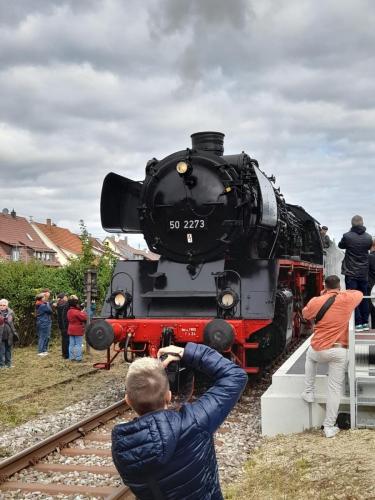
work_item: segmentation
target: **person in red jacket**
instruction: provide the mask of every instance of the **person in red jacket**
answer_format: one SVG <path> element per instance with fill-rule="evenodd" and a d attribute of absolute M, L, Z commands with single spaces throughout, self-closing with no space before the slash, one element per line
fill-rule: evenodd
<path fill-rule="evenodd" d="M 69 337 L 69 360 L 82 362 L 82 342 L 85 329 L 85 324 L 87 320 L 87 316 L 86 312 L 82 311 L 79 305 L 79 301 L 77 296 L 73 295 L 69 297 L 68 302 L 69 306 L 67 314 L 68 326 L 67 332 Z"/>

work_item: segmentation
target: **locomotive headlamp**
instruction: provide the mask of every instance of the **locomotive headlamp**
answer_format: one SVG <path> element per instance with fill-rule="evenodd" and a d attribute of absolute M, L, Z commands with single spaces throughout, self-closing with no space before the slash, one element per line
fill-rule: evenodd
<path fill-rule="evenodd" d="M 109 303 L 110 303 L 112 308 L 116 310 L 120 310 L 124 308 L 129 305 L 132 299 L 132 295 L 127 292 L 125 292 L 118 290 L 120 291 L 114 291 L 111 295 L 109 299 Z"/>
<path fill-rule="evenodd" d="M 232 290 L 228 289 L 221 291 L 217 299 L 218 303 L 219 306 L 223 309 L 230 309 L 236 306 L 238 302 L 238 295 Z"/>
<path fill-rule="evenodd" d="M 184 162 L 185 161 L 181 161 L 177 163 L 176 168 L 177 172 L 181 175 L 185 175 L 191 168 L 188 163 Z"/>

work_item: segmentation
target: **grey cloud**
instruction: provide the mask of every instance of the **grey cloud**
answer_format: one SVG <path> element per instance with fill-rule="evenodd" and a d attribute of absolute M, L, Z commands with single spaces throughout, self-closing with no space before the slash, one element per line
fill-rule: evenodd
<path fill-rule="evenodd" d="M 101 0 L 32 0 L 13 0 L 8 2 L 6 1 L 0 3 L 0 25 L 14 26 L 21 22 L 30 15 L 51 15 L 58 7 L 67 6 L 76 13 L 79 13 L 91 8 Z"/>
<path fill-rule="evenodd" d="M 59 3 L 58 1 L 42 0 L 31 2 L 27 0 L 14 0 L 10 2 L 0 2 L 0 25 L 14 26 L 18 24 L 30 14 L 41 13 L 47 14 L 53 11 Z"/>
<path fill-rule="evenodd" d="M 238 0 L 234 2 L 229 2 L 225 0 L 207 0 L 203 2 L 198 0 L 192 0 L 189 2 L 182 0 L 161 0 L 152 10 L 152 25 L 156 32 L 160 32 L 168 34 L 178 31 L 184 31 L 192 25 L 202 27 L 207 26 L 207 30 L 212 26 L 215 28 L 222 25 L 227 25 L 237 29 L 242 29 L 245 25 L 248 18 L 252 13 L 251 4 L 245 0 Z"/>
<path fill-rule="evenodd" d="M 370 231 L 375 232 L 371 209 L 373 196 L 369 180 L 374 169 L 374 96 L 373 31 L 375 6 L 371 2 L 330 0 L 322 6 L 311 0 L 205 1 L 148 0 L 144 2 L 112 0 L 100 1 L 14 1 L 0 4 L 0 171 L 7 174 L 7 189 L 0 185 L 1 203 L 40 220 L 50 217 L 76 227 L 80 218 L 89 221 L 92 232 L 100 230 L 98 205 L 102 180 L 107 172 L 112 171 L 136 179 L 143 179 L 145 163 L 153 156 L 160 158 L 190 145 L 190 133 L 210 128 L 224 132 L 226 154 L 244 150 L 257 159 L 266 174 L 274 173 L 287 201 L 303 205 L 337 237 L 346 229 L 351 215 L 358 211 L 364 216 Z"/>
<path fill-rule="evenodd" d="M 145 66 L 157 66 L 154 48 L 150 46 L 150 37 L 145 27 L 148 17 L 146 5 L 142 8 L 136 0 L 127 0 L 126 5 L 119 1 L 108 0 L 104 2 L 91 2 L 91 9 L 82 9 L 78 12 L 67 2 L 60 3 L 59 6 L 45 13 L 36 13 L 23 19 L 22 23 L 14 27 L 8 25 L 0 26 L 0 60 L 2 67 L 11 67 L 15 64 L 22 65 L 48 66 L 58 64 L 88 64 L 100 70 L 110 70 L 115 73 L 126 74 L 144 71 Z"/>

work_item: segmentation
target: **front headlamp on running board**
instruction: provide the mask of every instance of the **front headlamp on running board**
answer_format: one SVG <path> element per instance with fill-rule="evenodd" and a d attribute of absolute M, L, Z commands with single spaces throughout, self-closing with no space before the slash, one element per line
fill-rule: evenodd
<path fill-rule="evenodd" d="M 219 307 L 225 310 L 231 309 L 237 305 L 239 299 L 237 293 L 230 289 L 226 289 L 226 290 L 221 291 L 217 298 L 217 300 Z"/>
<path fill-rule="evenodd" d="M 118 290 L 113 292 L 109 298 L 108 301 L 113 309 L 119 311 L 125 308 L 130 304 L 132 300 L 132 296 L 129 292 L 125 292 L 121 290 Z"/>

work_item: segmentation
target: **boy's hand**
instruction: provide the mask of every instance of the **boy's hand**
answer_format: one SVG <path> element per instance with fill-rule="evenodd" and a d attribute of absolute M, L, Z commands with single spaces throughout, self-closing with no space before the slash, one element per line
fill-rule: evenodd
<path fill-rule="evenodd" d="M 164 359 L 162 361 L 163 366 L 166 367 L 172 362 L 175 361 L 180 361 L 183 356 L 184 352 L 184 348 L 178 346 L 170 345 L 171 346 L 164 347 L 160 349 L 159 350 L 157 354 L 158 359 L 160 359 L 163 355 L 167 355 L 168 356 Z"/>

